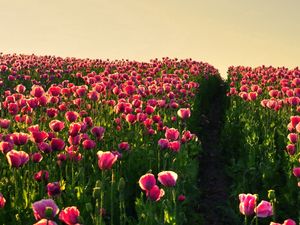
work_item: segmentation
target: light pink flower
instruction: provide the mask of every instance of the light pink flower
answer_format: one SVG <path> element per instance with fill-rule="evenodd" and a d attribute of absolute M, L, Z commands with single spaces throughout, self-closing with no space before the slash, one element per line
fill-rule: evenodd
<path fill-rule="evenodd" d="M 177 173 L 176 173 L 172 171 L 163 171 L 158 174 L 158 181 L 163 185 L 167 187 L 172 187 L 176 185 L 176 182 L 178 177 Z"/>
<path fill-rule="evenodd" d="M 51 209 L 52 211 L 52 218 L 53 218 L 58 214 L 59 210 L 59 209 L 54 200 L 50 199 L 42 199 L 42 200 L 35 202 L 32 205 L 32 207 L 35 219 L 38 220 L 45 218 L 46 218 L 46 214 L 45 214 L 47 209 Z"/>
<path fill-rule="evenodd" d="M 263 218 L 268 217 L 273 215 L 273 211 L 272 206 L 270 202 L 266 201 L 262 200 L 254 210 L 257 216 L 258 217 Z"/>
<path fill-rule="evenodd" d="M 10 150 L 6 155 L 6 157 L 10 166 L 15 167 L 17 168 L 22 166 L 27 163 L 29 159 L 29 155 L 26 152 L 22 151 Z"/>
<path fill-rule="evenodd" d="M 239 197 L 240 202 L 239 207 L 241 213 L 246 216 L 250 216 L 250 215 L 254 214 L 254 207 L 255 209 L 256 201 L 257 197 L 255 195 L 249 194 L 240 194 Z"/>
<path fill-rule="evenodd" d="M 105 170 L 110 169 L 117 160 L 118 156 L 117 156 L 112 153 L 108 151 L 107 152 L 99 151 L 97 153 L 98 161 L 98 165 L 101 170 Z"/>
<path fill-rule="evenodd" d="M 191 112 L 189 108 L 182 108 L 177 111 L 177 115 L 182 119 L 184 120 L 189 118 L 191 116 Z"/>
<path fill-rule="evenodd" d="M 68 207 L 62 210 L 59 215 L 59 219 L 65 223 L 65 224 L 70 225 L 74 225 L 79 223 L 78 217 L 80 216 L 80 211 L 76 208 L 78 207 L 73 206 L 72 207 Z"/>
<path fill-rule="evenodd" d="M 150 173 L 148 173 L 144 175 L 139 179 L 139 185 L 142 190 L 146 191 L 150 191 L 153 187 L 154 186 L 156 185 L 156 180 L 154 175 Z"/>

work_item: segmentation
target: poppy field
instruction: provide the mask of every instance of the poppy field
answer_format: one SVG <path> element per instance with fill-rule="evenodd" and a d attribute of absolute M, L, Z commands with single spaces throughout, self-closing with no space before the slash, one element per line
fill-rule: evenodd
<path fill-rule="evenodd" d="M 105 225 L 156 224 L 206 224 L 199 202 L 205 193 L 201 186 L 204 181 L 199 172 L 199 158 L 212 147 L 206 143 L 204 150 L 201 138 L 206 131 L 208 135 L 216 134 L 215 128 L 207 129 L 219 123 L 220 138 L 216 138 L 226 168 L 221 168 L 228 181 L 227 206 L 214 204 L 232 217 L 230 224 L 260 225 L 296 225 L 300 220 L 300 162 L 299 158 L 300 106 L 300 70 L 262 66 L 255 68 L 241 66 L 229 67 L 227 81 L 222 79 L 217 69 L 210 64 L 189 59 L 184 60 L 165 58 L 141 62 L 125 60 L 108 60 L 65 58 L 48 56 L 1 54 L 0 61 L 0 224 L 72 225 L 87 224 Z M 217 121 L 207 115 L 216 109 L 212 107 L 222 107 L 221 119 Z M 221 106 L 213 104 L 217 95 L 223 95 Z M 225 212 L 214 216 L 228 217 Z M 215 187 L 224 192 L 225 187 Z M 221 91 L 223 86 L 227 89 L 226 93 Z"/>
<path fill-rule="evenodd" d="M 122 224 L 183 224 L 188 222 L 191 205 L 198 190 L 195 184 L 197 179 L 197 157 L 201 151 L 201 143 L 191 129 L 199 110 L 194 104 L 199 104 L 201 86 L 212 80 L 221 80 L 218 71 L 209 64 L 188 59 L 182 60 L 165 58 L 152 60 L 148 63 L 124 60 L 111 61 L 44 56 L 7 54 L 0 56 L 0 97 L 1 105 L 0 128 L 0 224 Z"/>
<path fill-rule="evenodd" d="M 256 68 L 239 66 L 228 68 L 228 104 L 223 131 L 223 146 L 226 146 L 226 154 L 229 159 L 229 172 L 232 180 L 231 201 L 234 208 L 238 204 L 240 213 L 244 218 L 244 224 L 296 225 L 300 222 L 300 204 L 299 180 L 300 176 L 299 147 L 298 137 L 300 130 L 300 119 L 299 115 L 300 109 L 300 72 L 298 68 L 292 69 L 261 66 Z"/>

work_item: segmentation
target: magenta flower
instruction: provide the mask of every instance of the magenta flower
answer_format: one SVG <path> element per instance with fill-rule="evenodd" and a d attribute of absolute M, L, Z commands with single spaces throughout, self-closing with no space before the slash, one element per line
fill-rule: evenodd
<path fill-rule="evenodd" d="M 174 128 L 167 128 L 165 133 L 165 137 L 169 140 L 173 140 L 174 141 L 178 139 L 180 134 L 178 130 Z"/>
<path fill-rule="evenodd" d="M 46 216 L 46 210 L 51 210 L 51 218 L 53 218 L 58 214 L 59 210 L 59 209 L 54 200 L 50 199 L 42 199 L 42 200 L 35 202 L 32 205 L 32 207 L 35 219 L 38 220 L 45 219 L 43 218 L 47 219 Z"/>
<path fill-rule="evenodd" d="M 118 145 L 118 149 L 122 151 L 128 151 L 130 148 L 130 146 L 128 142 L 122 142 Z"/>
<path fill-rule="evenodd" d="M 297 168 L 293 168 L 293 175 L 298 178 L 300 178 L 300 167 L 295 167 Z"/>
<path fill-rule="evenodd" d="M 294 144 L 297 143 L 298 139 L 298 134 L 294 133 L 290 133 L 288 136 L 289 141 Z"/>
<path fill-rule="evenodd" d="M 3 196 L 1 192 L 0 194 L 0 208 L 4 208 L 5 204 L 6 204 L 6 200 Z"/>
<path fill-rule="evenodd" d="M 245 215 L 246 216 L 252 216 L 250 215 L 254 214 L 254 209 L 256 205 L 257 196 L 250 194 L 240 194 L 239 197 L 240 202 L 239 207 L 241 214 Z"/>
<path fill-rule="evenodd" d="M 156 185 L 154 185 L 151 189 L 151 190 L 146 192 L 147 197 L 148 197 L 153 201 L 158 201 L 162 198 L 160 197 L 163 197 L 165 193 L 163 189 L 161 189 Z"/>
<path fill-rule="evenodd" d="M 41 180 L 48 181 L 49 177 L 49 172 L 46 170 L 40 170 L 40 171 L 34 174 L 34 179 L 38 182 L 43 181 Z"/>
<path fill-rule="evenodd" d="M 54 120 L 50 121 L 49 125 L 50 129 L 54 132 L 59 132 L 64 129 L 65 125 L 64 122 L 57 120 Z"/>
<path fill-rule="evenodd" d="M 169 147 L 169 143 L 168 139 L 165 139 L 161 138 L 160 140 L 159 138 L 158 144 L 161 149 L 167 149 Z"/>
<path fill-rule="evenodd" d="M 295 221 L 291 219 L 286 219 L 288 220 L 285 220 L 283 224 L 279 223 L 271 222 L 270 225 L 297 225 Z"/>
<path fill-rule="evenodd" d="M 177 173 L 176 173 L 172 171 L 163 171 L 158 174 L 158 181 L 163 185 L 167 187 L 172 187 L 176 185 L 176 182 L 178 177 Z"/>
<path fill-rule="evenodd" d="M 59 96 L 61 92 L 61 88 L 57 86 L 53 86 L 55 85 L 51 86 L 48 90 L 48 93 L 53 96 Z"/>
<path fill-rule="evenodd" d="M 184 120 L 188 119 L 191 115 L 191 112 L 189 108 L 182 108 L 177 111 L 177 115 L 182 119 Z"/>
<path fill-rule="evenodd" d="M 11 136 L 10 136 L 15 145 L 21 146 L 19 145 L 25 145 L 28 141 L 28 134 L 24 133 L 20 132 L 22 133 L 18 133 L 14 132 L 16 133 L 11 134 Z"/>
<path fill-rule="evenodd" d="M 40 143 L 45 141 L 48 137 L 48 133 L 44 131 L 35 131 L 31 133 L 32 141 L 36 143 Z"/>
<path fill-rule="evenodd" d="M 178 141 L 171 141 L 173 142 L 169 142 L 169 146 L 168 146 L 170 150 L 172 150 L 174 152 L 179 152 L 181 147 L 181 143 Z"/>
<path fill-rule="evenodd" d="M 83 148 L 87 150 L 88 150 L 92 149 L 96 147 L 96 142 L 92 140 L 88 139 L 87 139 L 83 141 L 82 144 Z"/>
<path fill-rule="evenodd" d="M 26 164 L 29 160 L 29 156 L 26 152 L 22 151 L 10 150 L 6 155 L 6 157 L 10 166 L 18 168 Z"/>
<path fill-rule="evenodd" d="M 287 219 L 287 221 L 286 219 L 282 225 L 296 225 L 296 222 L 295 221 L 291 219 Z"/>
<path fill-rule="evenodd" d="M 76 208 L 78 207 L 73 206 L 72 207 L 68 207 L 62 210 L 59 215 L 59 219 L 63 222 L 68 225 L 75 225 L 79 223 L 79 221 L 80 211 Z"/>
<path fill-rule="evenodd" d="M 101 170 L 106 170 L 110 169 L 117 160 L 118 156 L 108 151 L 107 152 L 99 151 L 97 153 L 98 161 L 98 165 Z"/>
<path fill-rule="evenodd" d="M 183 196 L 182 194 L 178 196 L 178 201 L 181 202 L 185 201 L 186 198 L 184 194 Z"/>
<path fill-rule="evenodd" d="M 69 111 L 65 113 L 65 117 L 67 121 L 71 122 L 75 122 L 77 119 L 79 115 L 77 112 L 73 111 Z"/>
<path fill-rule="evenodd" d="M 81 123 L 76 123 L 72 122 L 69 127 L 69 135 L 73 137 L 74 136 L 80 135 L 79 134 L 81 130 L 81 126 L 82 127 Z"/>
<path fill-rule="evenodd" d="M 0 151 L 5 154 L 12 150 L 14 146 L 14 144 L 10 142 L 0 142 Z"/>
<path fill-rule="evenodd" d="M 11 115 L 15 115 L 18 114 L 19 110 L 19 108 L 17 104 L 15 103 L 9 103 L 8 106 L 8 111 Z"/>
<path fill-rule="evenodd" d="M 7 129 L 9 126 L 11 121 L 7 119 L 0 119 L 0 127 L 3 129 Z"/>
<path fill-rule="evenodd" d="M 296 148 L 294 144 L 288 144 L 286 147 L 286 149 L 289 155 L 294 155 L 296 151 Z"/>
<path fill-rule="evenodd" d="M 61 194 L 61 190 L 59 182 L 51 182 L 53 183 L 48 183 L 46 189 L 47 187 L 47 192 L 49 197 L 55 197 Z"/>
<path fill-rule="evenodd" d="M 270 202 L 266 201 L 262 200 L 254 210 L 257 216 L 258 217 L 263 218 L 268 217 L 273 215 L 273 211 L 272 206 Z"/>
<path fill-rule="evenodd" d="M 148 173 L 144 175 L 139 179 L 139 185 L 142 190 L 146 191 L 150 191 L 156 184 L 156 180 L 154 175 L 150 173 Z"/>
<path fill-rule="evenodd" d="M 31 94 L 33 96 L 38 98 L 42 96 L 45 92 L 43 88 L 43 87 L 37 85 L 33 85 L 31 89 L 30 95 Z"/>
<path fill-rule="evenodd" d="M 42 153 L 36 152 L 32 154 L 31 157 L 31 158 L 34 163 L 38 163 L 42 161 L 41 160 L 43 159 L 43 156 L 40 154 Z"/>
<path fill-rule="evenodd" d="M 91 133 L 95 136 L 97 140 L 99 140 L 103 139 L 105 131 L 105 128 L 101 127 L 95 127 L 97 126 L 93 127 L 91 130 Z"/>
<path fill-rule="evenodd" d="M 52 138 L 50 145 L 53 152 L 54 151 L 60 151 L 64 149 L 65 145 L 65 143 L 62 139 L 58 138 Z"/>

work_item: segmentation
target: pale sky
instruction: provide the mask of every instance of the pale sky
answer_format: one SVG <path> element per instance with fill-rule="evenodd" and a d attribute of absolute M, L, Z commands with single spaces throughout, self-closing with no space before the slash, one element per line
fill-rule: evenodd
<path fill-rule="evenodd" d="M 187 58 L 205 61 L 215 66 L 225 76 L 228 66 L 235 65 L 256 66 L 261 65 L 286 66 L 292 68 L 300 65 L 300 0 L 150 0 L 17 0 L 0 0 L 0 52 L 9 53 L 65 56 L 71 56 L 83 58 L 124 59 L 147 61 L 152 58 L 170 57 Z"/>

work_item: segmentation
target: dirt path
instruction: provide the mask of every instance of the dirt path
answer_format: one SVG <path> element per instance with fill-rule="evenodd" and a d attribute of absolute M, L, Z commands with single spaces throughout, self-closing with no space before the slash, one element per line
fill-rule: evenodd
<path fill-rule="evenodd" d="M 203 216 L 204 221 L 204 225 L 233 225 L 237 224 L 234 213 L 229 206 L 229 201 L 228 194 L 230 183 L 225 171 L 226 163 L 220 142 L 220 138 L 224 112 L 222 101 L 224 101 L 225 89 L 224 85 L 222 84 L 212 103 L 209 113 L 201 118 L 201 125 L 202 131 L 199 135 L 203 148 L 203 152 L 200 156 L 199 161 L 200 165 L 199 178 L 199 186 L 201 194 L 198 212 Z"/>

